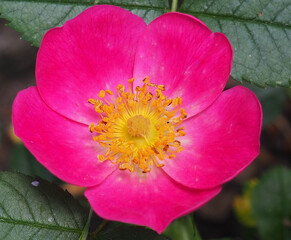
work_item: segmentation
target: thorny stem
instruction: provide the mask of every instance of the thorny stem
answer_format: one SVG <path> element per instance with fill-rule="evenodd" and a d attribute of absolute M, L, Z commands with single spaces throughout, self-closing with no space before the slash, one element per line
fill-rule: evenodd
<path fill-rule="evenodd" d="M 172 0 L 171 12 L 176 12 L 177 11 L 178 1 L 179 0 Z"/>

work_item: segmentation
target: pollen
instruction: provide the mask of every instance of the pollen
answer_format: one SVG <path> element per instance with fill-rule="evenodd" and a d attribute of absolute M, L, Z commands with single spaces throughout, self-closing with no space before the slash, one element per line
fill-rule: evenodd
<path fill-rule="evenodd" d="M 98 154 L 97 159 L 102 162 L 107 161 L 118 165 L 120 170 L 128 170 L 132 172 L 138 171 L 144 173 L 150 172 L 154 167 L 159 168 L 164 166 L 167 161 L 173 161 L 179 152 L 184 151 L 179 139 L 185 136 L 186 132 L 182 122 L 187 118 L 186 110 L 182 108 L 182 97 L 169 98 L 163 93 L 167 87 L 163 85 L 152 84 L 147 76 L 143 81 L 143 86 L 137 86 L 133 89 L 134 78 L 128 80 L 128 92 L 123 84 L 119 84 L 115 95 L 112 90 L 102 90 L 98 93 L 98 99 L 88 99 L 88 101 L 100 117 L 99 123 L 91 123 L 89 127 L 93 140 L 104 149 L 103 154 Z"/>

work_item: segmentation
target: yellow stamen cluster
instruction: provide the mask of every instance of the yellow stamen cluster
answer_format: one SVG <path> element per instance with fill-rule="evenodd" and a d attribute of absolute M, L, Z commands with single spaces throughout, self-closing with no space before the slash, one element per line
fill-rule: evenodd
<path fill-rule="evenodd" d="M 100 161 L 108 160 L 115 164 L 119 164 L 119 167 L 122 171 L 127 169 L 131 172 L 140 169 L 145 173 L 150 172 L 153 165 L 160 167 L 164 166 L 163 160 L 175 158 L 176 154 L 184 150 L 177 138 L 185 135 L 184 128 L 179 126 L 187 116 L 185 110 L 181 108 L 182 102 L 181 97 L 171 99 L 166 97 L 162 92 L 166 89 L 164 85 L 157 85 L 149 82 L 148 77 L 143 80 L 143 87 L 138 86 L 133 90 L 133 79 L 128 80 L 129 84 L 129 91 L 125 92 L 125 86 L 120 83 L 117 87 L 117 96 L 115 97 L 112 91 L 108 90 L 99 92 L 99 99 L 90 99 L 87 101 L 93 105 L 96 112 L 100 115 L 102 120 L 97 124 L 92 123 L 89 127 L 90 132 L 94 133 L 93 140 L 97 142 L 104 148 L 106 152 L 97 156 Z"/>

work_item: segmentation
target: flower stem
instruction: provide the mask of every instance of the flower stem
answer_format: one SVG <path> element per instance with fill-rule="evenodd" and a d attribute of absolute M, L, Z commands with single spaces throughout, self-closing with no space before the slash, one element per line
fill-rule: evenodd
<path fill-rule="evenodd" d="M 179 0 L 172 0 L 171 12 L 176 12 L 177 11 L 178 1 Z"/>
<path fill-rule="evenodd" d="M 90 224 L 92 216 L 93 211 L 91 207 L 89 214 L 86 224 L 79 239 L 80 240 L 86 240 L 88 235 Z"/>
<path fill-rule="evenodd" d="M 108 225 L 106 224 L 110 222 L 107 220 L 103 220 L 101 223 L 93 233 L 91 233 L 91 235 L 93 238 L 94 240 L 96 238 L 98 233 L 106 226 L 104 225 Z"/>

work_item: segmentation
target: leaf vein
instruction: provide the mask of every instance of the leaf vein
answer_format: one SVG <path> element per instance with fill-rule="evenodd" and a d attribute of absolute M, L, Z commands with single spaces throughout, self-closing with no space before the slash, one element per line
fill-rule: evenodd
<path fill-rule="evenodd" d="M 219 18 L 227 21 L 240 22 L 244 23 L 245 24 L 251 24 L 264 25 L 268 25 L 273 27 L 282 28 L 291 29 L 291 25 L 279 23 L 277 22 L 271 22 L 264 20 L 259 20 L 255 18 L 244 18 L 227 14 L 220 14 L 208 13 L 200 12 L 184 11 L 183 9 L 183 13 L 195 15 L 196 16 L 214 18 Z"/>
<path fill-rule="evenodd" d="M 15 226 L 11 226 L 9 230 L 7 231 L 9 232 L 6 232 L 5 236 L 2 237 L 2 239 L 6 239 L 8 237 L 6 236 L 10 236 L 9 235 L 12 231 L 14 227 Z"/>
<path fill-rule="evenodd" d="M 70 232 L 77 233 L 81 233 L 82 231 L 81 229 L 64 227 L 65 226 L 58 226 L 52 225 L 36 222 L 32 222 L 15 219 L 7 218 L 0 217 L 0 224 L 3 223 L 11 224 L 16 225 L 20 225 L 27 226 L 31 227 L 40 228 L 57 231 L 64 232 Z"/>
<path fill-rule="evenodd" d="M 76 6 L 72 6 L 62 17 L 62 18 L 58 20 L 57 25 L 62 23 L 69 15 L 73 10 L 75 7 Z"/>
<path fill-rule="evenodd" d="M 95 1 L 85 2 L 80 3 L 80 2 L 72 0 L 68 0 L 65 2 L 61 2 L 58 0 L 49 0 L 51 1 L 45 0 L 0 0 L 0 2 L 13 2 L 20 3 L 25 2 L 34 3 L 47 4 L 51 4 L 66 5 L 89 6 L 87 7 L 95 5 Z M 137 6 L 138 2 L 135 2 L 131 4 L 127 3 L 113 3 L 112 1 L 111 5 L 120 6 L 121 6 L 128 9 L 140 9 L 144 10 L 147 9 L 152 10 L 150 9 L 160 10 L 164 10 L 169 8 L 169 6 L 163 6 L 165 7 L 159 6 L 151 6 L 142 4 L 138 5 Z M 108 4 L 108 2 L 106 2 L 98 1 L 98 5 L 104 4 Z"/>
<path fill-rule="evenodd" d="M 250 38 L 254 44 L 256 46 L 257 46 L 258 51 L 257 51 L 259 55 L 259 60 L 255 67 L 256 68 L 260 65 L 262 57 L 262 55 L 260 47 L 259 46 L 261 45 L 257 44 L 257 43 L 253 33 L 252 32 L 246 24 L 244 26 L 250 37 Z"/>
<path fill-rule="evenodd" d="M 1 179 L 3 183 L 7 183 L 5 184 L 7 185 L 11 188 L 9 189 L 12 189 L 23 199 L 25 204 L 26 204 L 27 208 L 31 215 L 33 221 L 35 221 L 35 218 L 31 208 L 28 201 L 27 200 L 23 194 L 11 184 L 3 179 Z"/>

